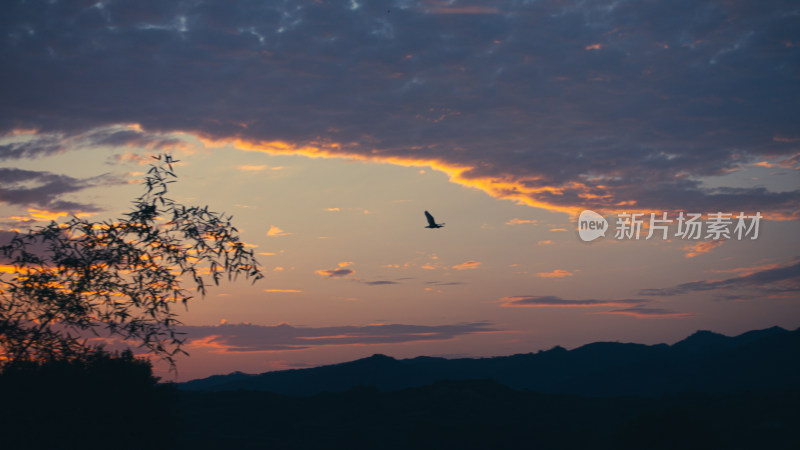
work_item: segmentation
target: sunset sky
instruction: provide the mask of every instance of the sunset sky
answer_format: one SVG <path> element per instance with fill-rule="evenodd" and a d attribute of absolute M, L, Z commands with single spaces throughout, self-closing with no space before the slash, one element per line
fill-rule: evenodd
<path fill-rule="evenodd" d="M 5 1 L 0 24 L 0 237 L 79 213 L 93 221 L 120 217 L 138 194 L 151 155 L 170 151 L 180 161 L 173 199 L 228 213 L 264 268 L 265 278 L 257 283 L 225 283 L 180 312 L 191 356 L 178 358 L 179 381 L 238 370 L 251 373 L 340 362 L 380 353 L 400 358 L 426 355 L 452 357 L 504 355 L 599 341 L 672 343 L 701 328 L 731 334 L 777 325 L 793 329 L 800 325 L 800 5 L 795 0 L 557 1 L 175 1 L 50 1 Z M 639 213 L 676 218 L 681 213 L 761 215 L 758 238 L 681 239 L 674 222 L 667 238 L 615 239 L 618 214 Z M 588 208 L 606 217 L 611 228 L 604 238 L 585 243 L 578 237 L 578 214 Z M 446 227 L 426 230 L 425 209 Z"/>

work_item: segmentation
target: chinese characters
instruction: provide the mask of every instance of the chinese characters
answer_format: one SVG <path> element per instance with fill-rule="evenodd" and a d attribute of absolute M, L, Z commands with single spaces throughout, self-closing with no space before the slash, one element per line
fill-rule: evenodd
<path fill-rule="evenodd" d="M 743 211 L 738 214 L 717 212 L 707 214 L 705 222 L 701 213 L 688 213 L 680 212 L 677 217 L 673 219 L 669 218 L 667 212 L 663 212 L 659 215 L 650 212 L 648 219 L 645 213 L 630 213 L 624 212 L 618 215 L 614 235 L 616 239 L 633 239 L 638 240 L 644 235 L 645 241 L 652 238 L 666 240 L 670 238 L 670 227 L 674 223 L 676 230 L 671 236 L 680 239 L 709 239 L 713 240 L 734 239 L 741 240 L 747 238 L 754 240 L 758 238 L 760 221 L 762 217 L 759 211 L 752 215 L 746 215 Z M 642 230 L 646 227 L 646 235 Z"/>

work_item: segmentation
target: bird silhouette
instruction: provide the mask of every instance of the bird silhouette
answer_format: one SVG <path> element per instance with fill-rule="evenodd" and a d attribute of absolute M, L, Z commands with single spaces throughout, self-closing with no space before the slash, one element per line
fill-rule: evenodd
<path fill-rule="evenodd" d="M 428 226 L 424 227 L 427 228 L 431 228 L 431 229 L 444 227 L 445 223 L 436 224 L 434 217 L 427 211 L 424 212 L 426 218 L 428 222 Z"/>

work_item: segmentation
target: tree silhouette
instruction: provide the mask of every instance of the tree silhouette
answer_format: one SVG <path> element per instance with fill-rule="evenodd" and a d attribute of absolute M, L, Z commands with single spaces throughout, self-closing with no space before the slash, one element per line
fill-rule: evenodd
<path fill-rule="evenodd" d="M 132 352 L 111 353 L 98 349 L 85 351 L 80 358 L 18 361 L 5 365 L 0 373 L 0 395 L 6 407 L 0 408 L 0 433 L 3 437 L 3 448 L 32 450 L 157 449 L 176 449 L 181 428 L 178 393 L 174 385 L 158 383 L 158 378 L 153 376 L 150 361 L 134 357 Z"/>
<path fill-rule="evenodd" d="M 150 353 L 162 357 L 174 365 L 173 355 L 181 351 L 183 338 L 176 328 L 180 323 L 172 309 L 179 303 L 186 305 L 193 295 L 181 285 L 186 277 L 202 296 L 211 280 L 215 285 L 224 277 L 234 279 L 243 276 L 255 281 L 263 277 L 253 254 L 239 239 L 236 228 L 231 225 L 231 216 L 209 211 L 208 207 L 186 207 L 167 197 L 168 185 L 176 180 L 173 164 L 177 162 L 169 155 L 158 155 L 144 179 L 145 193 L 134 200 L 132 210 L 115 221 L 92 222 L 75 216 L 63 224 L 54 223 L 15 235 L 10 242 L 0 248 L 0 257 L 13 268 L 9 282 L 0 277 L 0 364 L 23 361 L 77 358 L 93 352 L 97 346 L 89 337 L 114 338 L 137 344 Z"/>

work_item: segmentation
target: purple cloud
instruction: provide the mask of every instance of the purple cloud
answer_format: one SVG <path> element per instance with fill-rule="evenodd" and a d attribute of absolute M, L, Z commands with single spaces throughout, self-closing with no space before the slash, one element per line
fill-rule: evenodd
<path fill-rule="evenodd" d="M 327 327 L 297 327 L 286 324 L 267 326 L 247 324 L 227 324 L 212 326 L 181 326 L 180 331 L 186 334 L 190 346 L 214 348 L 229 352 L 282 351 L 307 349 L 315 346 L 332 345 L 340 346 L 351 345 L 371 345 L 446 340 L 453 339 L 464 335 L 497 331 L 487 322 L 477 322 L 434 326 L 399 324 Z"/>
<path fill-rule="evenodd" d="M 330 278 L 338 278 L 345 277 L 356 272 L 351 269 L 342 268 L 337 269 L 317 270 L 316 273 L 320 275 L 329 277 Z"/>
<path fill-rule="evenodd" d="M 94 137 L 97 145 L 171 146 L 167 133 L 183 131 L 211 139 L 237 139 L 251 143 L 278 141 L 317 149 L 322 154 L 437 165 L 455 171 L 454 181 L 551 209 L 617 209 L 619 202 L 634 202 L 638 209 L 667 210 L 683 209 L 770 212 L 794 217 L 800 209 L 800 191 L 774 192 L 761 188 L 705 187 L 699 177 L 720 175 L 766 158 L 793 159 L 798 152 L 796 119 L 800 102 L 800 28 L 792 0 L 639 2 L 583 1 L 495 2 L 489 7 L 433 7 L 427 2 L 363 3 L 358 9 L 339 2 L 294 1 L 268 4 L 257 0 L 178 2 L 73 3 L 34 1 L 8 3 L 0 20 L 0 97 L 0 135 L 21 129 L 37 129 L 42 145 L 0 144 L 0 159 L 31 157 L 61 151 L 49 136 L 75 137 L 117 124 L 140 124 L 141 132 L 118 132 Z"/>
<path fill-rule="evenodd" d="M 704 280 L 685 283 L 672 287 L 643 289 L 639 291 L 639 295 L 652 296 L 671 296 L 685 294 L 693 292 L 714 291 L 737 289 L 756 289 L 763 293 L 772 293 L 795 292 L 800 291 L 800 261 L 785 265 L 771 268 L 740 276 L 719 280 Z"/>
<path fill-rule="evenodd" d="M 0 202 L 5 202 L 12 205 L 29 206 L 34 205 L 54 211 L 83 212 L 94 211 L 98 209 L 95 205 L 64 200 L 59 197 L 65 194 L 74 193 L 89 187 L 119 182 L 111 176 L 103 175 L 89 179 L 78 179 L 64 175 L 54 174 L 50 172 L 25 170 L 14 168 L 0 168 Z"/>
<path fill-rule="evenodd" d="M 625 315 L 640 318 L 672 318 L 689 317 L 695 315 L 691 313 L 681 312 L 660 308 L 638 307 L 631 307 L 622 309 L 600 312 L 597 314 L 608 314 Z"/>
<path fill-rule="evenodd" d="M 640 305 L 650 302 L 649 300 L 635 299 L 604 300 L 590 299 L 577 300 L 565 299 L 555 296 L 512 296 L 502 298 L 502 306 L 507 307 L 588 307 L 611 306 Z"/>

